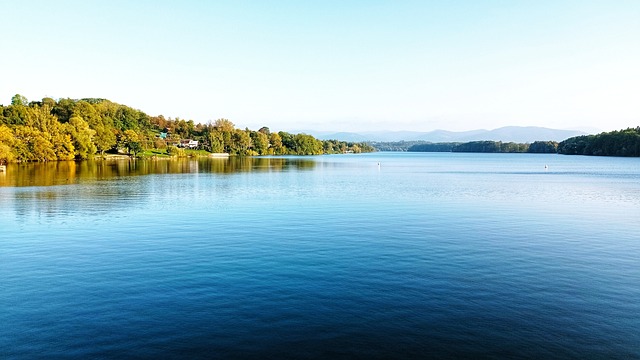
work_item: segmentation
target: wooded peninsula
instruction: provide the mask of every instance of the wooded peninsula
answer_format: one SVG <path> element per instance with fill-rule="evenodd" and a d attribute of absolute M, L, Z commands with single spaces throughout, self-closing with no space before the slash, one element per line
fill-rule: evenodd
<path fill-rule="evenodd" d="M 594 135 L 585 135 L 572 137 L 560 142 L 548 141 L 536 141 L 530 144 L 526 143 L 503 142 L 497 141 L 474 141 L 463 143 L 412 143 L 407 147 L 407 151 L 422 152 L 467 152 L 490 153 L 555 153 L 567 155 L 619 156 L 628 157 L 640 157 L 640 127 L 636 127 L 618 131 L 606 132 Z"/>
<path fill-rule="evenodd" d="M 237 129 L 229 119 L 219 119 L 207 124 L 195 124 L 193 120 L 173 119 L 162 116 L 150 116 L 139 110 L 104 99 L 95 98 L 73 99 L 65 98 L 57 100 L 45 97 L 40 101 L 28 101 L 24 96 L 16 94 L 8 106 L 0 105 L 0 163 L 37 161 L 80 160 L 107 154 L 124 154 L 132 156 L 175 156 L 179 157 L 205 155 L 216 153 L 245 156 L 266 155 L 309 155 L 370 152 L 376 150 L 367 143 L 356 143 L 334 140 L 319 140 L 308 134 L 292 134 L 284 131 L 272 132 L 265 126 L 256 131 Z"/>

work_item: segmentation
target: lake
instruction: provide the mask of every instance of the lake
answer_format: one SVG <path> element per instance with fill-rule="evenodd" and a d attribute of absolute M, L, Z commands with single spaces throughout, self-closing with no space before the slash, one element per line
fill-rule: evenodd
<path fill-rule="evenodd" d="M 61 358 L 254 358 L 289 359 L 358 358 L 511 358 L 640 359 L 640 159 L 524 154 L 373 153 L 329 156 L 210 159 L 171 161 L 135 160 L 9 165 L 6 173 L 0 173 L 0 359 Z"/>

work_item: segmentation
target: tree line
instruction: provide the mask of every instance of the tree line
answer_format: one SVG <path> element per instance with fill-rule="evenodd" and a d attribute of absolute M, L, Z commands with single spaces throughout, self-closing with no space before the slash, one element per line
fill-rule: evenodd
<path fill-rule="evenodd" d="M 572 137 L 561 142 L 558 147 L 558 153 L 570 155 L 618 156 L 635 157 L 640 156 L 640 127 L 630 128 L 622 130 L 602 133 L 594 135 L 588 135 Z"/>
<path fill-rule="evenodd" d="M 221 119 L 204 124 L 178 118 L 173 119 L 162 116 L 150 116 L 139 110 L 101 98 L 63 99 L 44 98 L 40 101 L 30 101 L 18 93 L 12 99 L 9 106 L 0 105 L 0 163 L 14 162 L 86 159 L 98 154 L 124 152 L 135 155 L 147 149 L 163 149 L 170 153 L 175 152 L 180 139 L 192 139 L 198 141 L 198 149 L 214 153 L 228 153 L 232 155 L 313 155 L 351 152 L 355 153 L 376 151 L 367 143 L 355 143 L 333 140 L 319 140 L 309 134 L 292 134 L 284 131 L 272 132 L 266 126 L 258 130 L 238 129 L 229 119 Z"/>
<path fill-rule="evenodd" d="M 530 144 L 526 143 L 520 143 L 493 141 L 475 141 L 463 143 L 423 143 L 411 145 L 406 151 L 425 152 L 468 152 L 491 153 L 554 153 L 570 155 L 613 156 L 640 157 L 640 127 L 637 127 L 591 135 L 585 135 L 572 137 L 560 142 L 548 141 L 537 141 Z"/>
<path fill-rule="evenodd" d="M 558 150 L 558 143 L 553 141 L 537 141 L 530 144 L 528 143 L 503 142 L 499 141 L 472 141 L 463 143 L 457 142 L 433 143 L 428 143 L 416 144 L 409 147 L 407 151 L 418 152 L 463 152 L 486 153 L 556 153 Z"/>
<path fill-rule="evenodd" d="M 378 151 L 407 151 L 410 147 L 415 145 L 424 144 L 426 141 L 418 140 L 414 140 L 410 141 L 373 141 L 369 143 Z"/>

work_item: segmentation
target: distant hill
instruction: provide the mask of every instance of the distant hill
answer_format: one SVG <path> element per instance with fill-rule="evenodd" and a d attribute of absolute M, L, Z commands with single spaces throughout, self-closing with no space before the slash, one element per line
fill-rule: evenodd
<path fill-rule="evenodd" d="M 485 140 L 509 142 L 527 143 L 531 143 L 535 141 L 561 141 L 574 136 L 586 135 L 585 132 L 574 130 L 567 130 L 553 129 L 541 127 L 532 127 L 509 126 L 491 130 L 487 130 L 481 129 L 461 132 L 457 132 L 442 130 L 436 130 L 428 132 L 398 131 L 394 131 L 358 132 L 360 133 L 350 132 L 329 133 L 323 132 L 307 132 L 318 138 L 324 140 L 332 139 L 352 142 L 373 141 L 382 142 L 407 141 L 448 142 L 464 142 Z"/>

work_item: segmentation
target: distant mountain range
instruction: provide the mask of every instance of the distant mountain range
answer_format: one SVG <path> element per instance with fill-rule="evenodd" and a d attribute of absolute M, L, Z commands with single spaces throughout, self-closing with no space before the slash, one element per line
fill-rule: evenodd
<path fill-rule="evenodd" d="M 531 143 L 535 141 L 561 141 L 574 136 L 584 135 L 587 133 L 576 130 L 567 130 L 553 129 L 541 127 L 532 127 L 508 126 L 492 130 L 486 130 L 482 129 L 476 130 L 457 132 L 442 130 L 436 130 L 428 132 L 400 131 L 392 131 L 358 132 L 341 132 L 333 133 L 308 131 L 307 133 L 321 140 L 330 140 L 330 139 L 353 142 L 373 141 L 379 142 L 411 141 L 444 142 L 464 142 L 484 140 L 524 143 Z"/>

